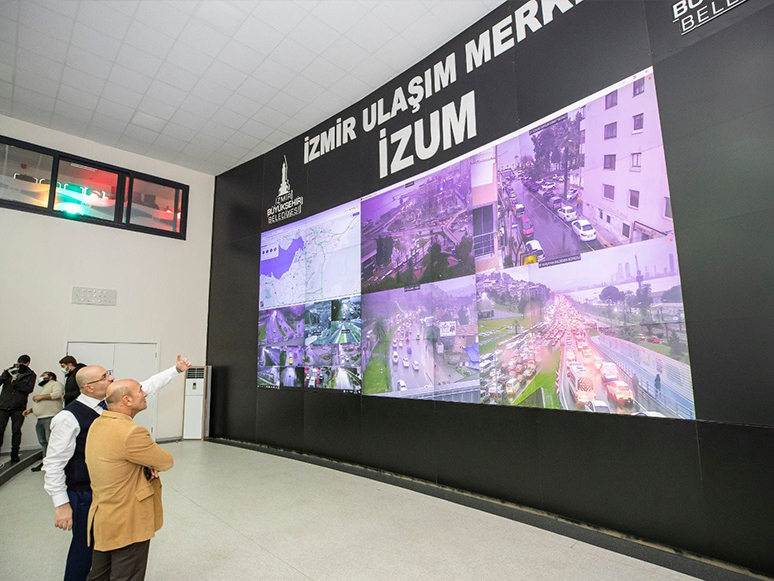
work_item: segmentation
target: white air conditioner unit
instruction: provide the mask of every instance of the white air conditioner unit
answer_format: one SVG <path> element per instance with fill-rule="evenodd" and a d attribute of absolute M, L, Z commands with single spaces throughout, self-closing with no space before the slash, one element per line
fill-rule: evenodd
<path fill-rule="evenodd" d="M 202 439 L 209 434 L 209 394 L 212 366 L 190 367 L 186 372 L 184 415 L 183 439 Z"/>

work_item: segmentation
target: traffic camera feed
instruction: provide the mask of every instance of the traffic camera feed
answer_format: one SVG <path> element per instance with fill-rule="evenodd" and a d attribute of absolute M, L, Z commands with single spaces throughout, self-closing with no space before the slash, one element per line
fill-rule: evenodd
<path fill-rule="evenodd" d="M 650 68 L 458 160 L 349 204 L 263 234 L 260 284 L 270 283 L 260 291 L 258 384 L 262 387 L 332 389 L 375 396 L 536 407 L 657 417 L 695 418 L 695 411 L 678 261 L 654 80 Z M 339 232 L 340 236 L 329 258 L 326 245 Z M 335 263 L 335 277 L 320 271 Z"/>

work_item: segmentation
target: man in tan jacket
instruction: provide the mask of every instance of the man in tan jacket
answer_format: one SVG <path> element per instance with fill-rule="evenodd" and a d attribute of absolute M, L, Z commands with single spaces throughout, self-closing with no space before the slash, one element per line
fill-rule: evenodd
<path fill-rule="evenodd" d="M 85 458 L 91 480 L 93 500 L 88 517 L 88 530 L 93 538 L 93 559 L 88 581 L 105 581 L 119 579 L 129 581 L 142 581 L 145 576 L 150 540 L 163 524 L 161 488 L 158 472 L 170 469 L 174 465 L 172 456 L 155 443 L 146 429 L 133 422 L 133 417 L 147 407 L 146 395 L 139 383 L 133 380 L 121 380 L 113 383 L 107 388 L 106 399 L 108 410 L 93 422 L 86 439 Z"/>

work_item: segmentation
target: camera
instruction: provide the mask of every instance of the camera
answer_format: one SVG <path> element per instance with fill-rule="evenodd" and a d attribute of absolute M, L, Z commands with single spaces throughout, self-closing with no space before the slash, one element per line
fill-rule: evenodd
<path fill-rule="evenodd" d="M 20 367 L 19 363 L 15 363 L 15 364 L 11 366 L 8 370 L 9 374 L 15 379 L 17 375 L 18 377 L 19 371 L 19 367 Z"/>

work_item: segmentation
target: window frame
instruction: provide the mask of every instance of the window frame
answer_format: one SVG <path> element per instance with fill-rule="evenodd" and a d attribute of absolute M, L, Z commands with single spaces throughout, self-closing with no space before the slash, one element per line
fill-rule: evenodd
<path fill-rule="evenodd" d="M 616 154 L 603 154 L 603 170 L 616 170 Z"/>
<path fill-rule="evenodd" d="M 610 184 L 604 184 L 603 182 L 603 196 L 602 196 L 604 200 L 613 201 L 615 200 L 615 186 Z M 607 195 L 608 188 L 610 188 L 611 196 L 607 196 L 606 193 Z"/>
<path fill-rule="evenodd" d="M 640 206 L 640 199 L 641 191 L 639 190 L 629 189 L 628 207 L 639 210 Z M 636 191 L 636 205 L 632 203 L 633 199 L 633 195 Z"/>
<path fill-rule="evenodd" d="M 636 114 L 632 116 L 632 134 L 644 132 L 644 112 Z M 637 123 L 637 118 L 640 118 L 641 124 L 639 128 L 636 127 Z"/>
<path fill-rule="evenodd" d="M 633 83 L 633 98 L 645 93 L 645 77 L 640 77 L 642 78 L 636 79 Z M 638 92 L 637 89 L 639 86 L 640 90 Z"/>
<path fill-rule="evenodd" d="M 12 138 L 4 135 L 0 135 L 0 144 L 20 148 L 53 157 L 51 180 L 47 207 L 27 204 L 11 200 L 0 199 L 0 208 L 10 209 L 69 220 L 176 239 L 185 240 L 187 233 L 187 218 L 190 186 L 164 178 L 125 168 Z M 113 219 L 109 220 L 87 216 L 70 214 L 55 210 L 56 190 L 60 161 L 71 162 L 118 174 L 118 185 Z M 130 215 L 132 187 L 134 178 L 181 190 L 180 225 L 178 233 L 140 225 L 125 223 L 124 218 L 125 214 L 124 209 L 126 204 Z M 129 191 L 125 190 L 128 183 Z"/>
<path fill-rule="evenodd" d="M 613 139 L 617 138 L 617 120 L 612 122 L 604 125 L 603 130 L 603 136 L 604 140 Z M 613 130 L 609 132 L 612 134 L 608 136 L 608 127 Z"/>

